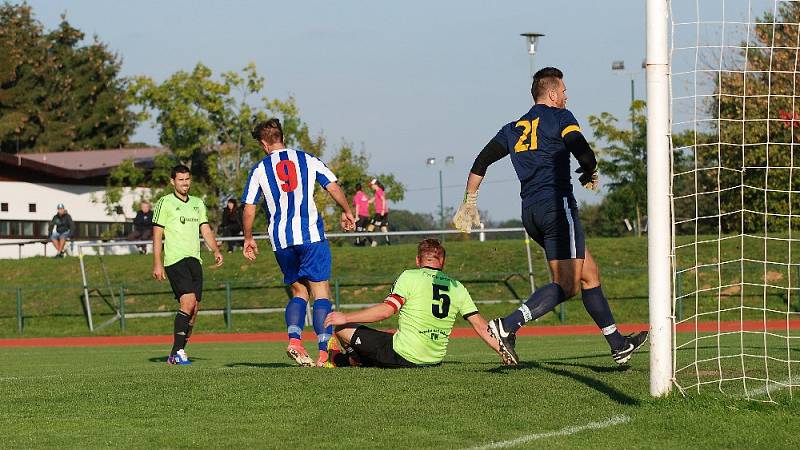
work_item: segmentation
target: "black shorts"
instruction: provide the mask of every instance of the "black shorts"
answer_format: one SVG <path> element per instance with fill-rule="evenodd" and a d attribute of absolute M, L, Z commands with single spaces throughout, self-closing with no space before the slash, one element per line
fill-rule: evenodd
<path fill-rule="evenodd" d="M 569 194 L 555 198 L 538 201 L 522 209 L 522 222 L 529 236 L 545 250 L 547 260 L 585 259 L 585 235 L 578 214 L 577 204 L 573 196 Z"/>
<path fill-rule="evenodd" d="M 370 218 L 367 216 L 359 216 L 356 222 L 356 229 L 357 231 L 361 231 L 365 230 L 367 226 L 370 222 Z"/>
<path fill-rule="evenodd" d="M 386 226 L 388 226 L 388 213 L 384 214 L 376 214 L 372 217 L 371 222 L 371 224 L 377 227 Z"/>
<path fill-rule="evenodd" d="M 392 368 L 403 368 L 424 367 L 408 361 L 394 351 L 393 346 L 393 334 L 380 331 L 361 325 L 356 328 L 351 338 L 350 345 L 354 350 L 363 366 L 371 367 Z"/>
<path fill-rule="evenodd" d="M 165 268 L 166 273 L 168 278 L 176 300 L 179 300 L 182 295 L 190 293 L 194 293 L 198 302 L 201 300 L 202 293 L 203 279 L 202 267 L 198 259 L 191 257 L 187 257 Z"/>

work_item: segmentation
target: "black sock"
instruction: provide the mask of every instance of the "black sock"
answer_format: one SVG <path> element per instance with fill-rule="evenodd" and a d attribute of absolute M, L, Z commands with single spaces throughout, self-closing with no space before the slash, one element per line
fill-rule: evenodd
<path fill-rule="evenodd" d="M 555 283 L 551 283 L 538 289 L 531 295 L 527 301 L 511 314 L 503 319 L 503 326 L 505 330 L 514 333 L 523 325 L 527 322 L 534 320 L 544 315 L 566 299 L 565 294 L 561 286 Z"/>
<path fill-rule="evenodd" d="M 617 330 L 611 310 L 607 300 L 604 295 L 600 286 L 594 288 L 582 290 L 582 299 L 586 310 L 600 329 L 612 350 L 621 350 L 625 345 L 625 337 Z"/>
<path fill-rule="evenodd" d="M 175 355 L 177 351 L 184 348 L 186 343 L 188 329 L 189 325 L 190 315 L 180 310 L 179 310 L 176 315 L 174 323 L 174 343 L 170 355 Z"/>
<path fill-rule="evenodd" d="M 189 323 L 188 325 L 186 337 L 185 345 L 188 345 L 190 337 L 191 337 L 193 328 L 193 324 Z"/>

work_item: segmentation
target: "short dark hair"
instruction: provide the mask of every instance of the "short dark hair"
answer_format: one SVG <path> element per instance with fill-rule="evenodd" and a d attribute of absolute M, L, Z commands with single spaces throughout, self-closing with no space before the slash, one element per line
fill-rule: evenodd
<path fill-rule="evenodd" d="M 177 164 L 179 165 L 174 166 L 171 171 L 171 179 L 175 179 L 176 175 L 180 173 L 187 173 L 191 174 L 191 170 L 187 166 L 182 164 Z"/>
<path fill-rule="evenodd" d="M 558 84 L 557 80 L 563 79 L 563 72 L 557 68 L 551 67 L 546 67 L 536 72 L 534 76 L 531 88 L 531 93 L 534 100 L 536 100 L 545 95 L 548 90 L 557 88 Z"/>
<path fill-rule="evenodd" d="M 237 200 L 233 198 L 229 198 L 227 201 L 227 203 L 231 203 L 235 206 L 237 206 Z"/>
<path fill-rule="evenodd" d="M 361 191 L 362 189 L 362 185 L 361 183 L 357 183 L 355 186 L 355 190 L 357 191 Z"/>
<path fill-rule="evenodd" d="M 284 137 L 282 127 L 279 118 L 272 118 L 262 122 L 258 123 L 252 131 L 251 136 L 258 141 L 264 141 L 270 144 L 281 142 L 283 142 Z"/>
<path fill-rule="evenodd" d="M 446 252 L 440 241 L 437 239 L 424 239 L 418 244 L 418 248 L 417 255 L 421 259 L 426 257 L 441 258 L 446 258 Z"/>

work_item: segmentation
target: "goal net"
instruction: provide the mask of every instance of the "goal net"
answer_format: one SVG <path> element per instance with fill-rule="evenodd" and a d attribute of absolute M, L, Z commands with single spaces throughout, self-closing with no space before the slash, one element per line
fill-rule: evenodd
<path fill-rule="evenodd" d="M 776 401 L 800 393 L 800 179 L 800 111 L 799 93 L 800 2 L 781 0 L 673 0 L 669 2 L 669 29 L 673 300 L 672 382 L 683 394 L 712 391 L 764 401 Z"/>

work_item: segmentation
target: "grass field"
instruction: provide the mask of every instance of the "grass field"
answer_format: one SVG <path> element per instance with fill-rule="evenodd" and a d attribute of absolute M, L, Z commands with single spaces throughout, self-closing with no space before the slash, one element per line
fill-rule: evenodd
<path fill-rule="evenodd" d="M 240 448 L 469 448 L 510 441 L 513 448 L 751 448 L 758 449 L 797 448 L 800 442 L 796 424 L 800 403 L 796 400 L 775 405 L 736 399 L 709 389 L 698 395 L 652 400 L 648 394 L 647 352 L 635 355 L 629 368 L 618 368 L 609 357 L 605 343 L 599 336 L 519 338 L 518 348 L 524 365 L 505 369 L 477 339 L 454 339 L 444 364 L 438 368 L 394 370 L 366 369 L 304 369 L 291 366 L 282 343 L 234 344 L 192 344 L 189 349 L 195 363 L 192 367 L 169 367 L 164 362 L 164 348 L 150 346 L 74 348 L 0 348 L 0 418 L 0 448 L 56 447 L 63 448 L 221 447 Z"/>

